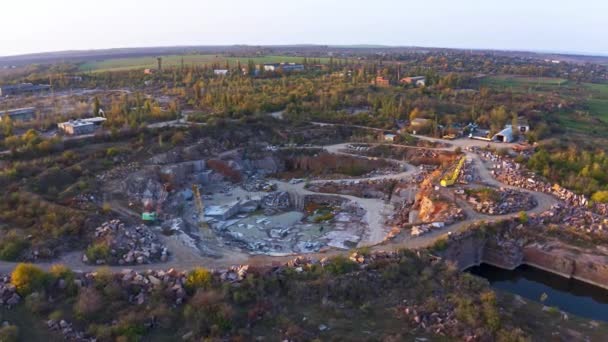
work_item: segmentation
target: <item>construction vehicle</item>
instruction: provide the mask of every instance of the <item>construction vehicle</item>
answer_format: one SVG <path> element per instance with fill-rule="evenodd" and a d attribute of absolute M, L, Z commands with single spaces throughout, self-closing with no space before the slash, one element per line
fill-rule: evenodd
<path fill-rule="evenodd" d="M 154 206 L 154 201 L 151 199 L 147 198 L 143 200 L 143 204 L 144 210 L 141 215 L 141 219 L 146 223 L 151 224 L 155 222 L 157 218 L 157 213 L 153 210 Z"/>
<path fill-rule="evenodd" d="M 440 181 L 441 186 L 446 187 L 448 187 L 454 185 L 457 180 L 464 165 L 466 159 L 467 158 L 463 156 L 459 161 L 454 170 L 450 175 L 444 178 Z"/>
<path fill-rule="evenodd" d="M 198 184 L 193 184 L 192 187 L 193 194 L 196 207 L 198 215 L 199 225 L 203 228 L 207 228 L 208 226 L 204 219 L 204 205 L 202 199 L 202 198 Z"/>
<path fill-rule="evenodd" d="M 159 192 L 158 198 L 155 202 L 152 198 L 147 198 L 143 200 L 143 204 L 144 210 L 141 216 L 142 221 L 147 224 L 152 224 L 156 222 L 162 212 L 162 207 L 165 201 L 168 196 L 168 185 L 164 184 L 163 190 Z"/>

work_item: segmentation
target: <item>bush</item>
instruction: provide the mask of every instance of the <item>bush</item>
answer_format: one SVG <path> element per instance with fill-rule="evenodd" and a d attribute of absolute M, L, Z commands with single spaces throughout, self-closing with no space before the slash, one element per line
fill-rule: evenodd
<path fill-rule="evenodd" d="M 33 264 L 19 263 L 11 275 L 11 284 L 15 286 L 18 292 L 23 296 L 27 295 L 36 290 L 42 289 L 46 284 L 48 277 L 48 275 L 41 269 Z"/>
<path fill-rule="evenodd" d="M 104 202 L 102 205 L 102 213 L 105 214 L 109 214 L 112 209 L 110 203 Z"/>
<path fill-rule="evenodd" d="M 19 340 L 19 329 L 17 326 L 13 325 L 8 325 L 10 326 L 3 326 L 0 330 L 0 341 L 5 342 L 15 342 Z"/>
<path fill-rule="evenodd" d="M 185 141 L 185 137 L 183 132 L 178 131 L 173 134 L 171 138 L 171 143 L 174 145 L 181 145 Z"/>
<path fill-rule="evenodd" d="M 80 292 L 77 300 L 74 306 L 74 310 L 77 316 L 82 319 L 90 319 L 94 317 L 94 315 L 100 311 L 104 304 L 103 296 L 94 288 L 83 288 Z"/>
<path fill-rule="evenodd" d="M 325 270 L 332 274 L 337 275 L 345 274 L 353 271 L 358 268 L 356 263 L 349 259 L 344 256 L 339 255 L 329 261 L 331 262 L 324 266 Z"/>
<path fill-rule="evenodd" d="M 103 243 L 95 243 L 87 248 L 85 252 L 86 257 L 88 258 L 89 262 L 95 263 L 97 259 L 98 260 L 107 260 L 107 259 L 110 255 L 110 247 Z"/>
<path fill-rule="evenodd" d="M 608 191 L 598 191 L 594 193 L 591 198 L 594 202 L 603 203 L 608 203 Z"/>
<path fill-rule="evenodd" d="M 448 240 L 446 237 L 442 237 L 438 239 L 437 239 L 433 245 L 431 246 L 431 250 L 433 250 L 435 252 L 440 252 L 445 250 L 448 246 Z"/>
<path fill-rule="evenodd" d="M 520 223 L 524 223 L 524 224 L 528 222 L 528 216 L 527 212 L 523 211 L 520 211 L 518 215 L 518 219 Z"/>
<path fill-rule="evenodd" d="M 188 273 L 185 285 L 188 290 L 194 290 L 200 288 L 207 288 L 211 285 L 212 277 L 211 272 L 206 269 L 198 267 Z"/>
<path fill-rule="evenodd" d="M 14 238 L 16 239 L 11 239 L 0 243 L 0 259 L 8 261 L 14 261 L 18 259 L 24 249 L 26 249 L 29 245 L 25 240 L 18 238 Z"/>

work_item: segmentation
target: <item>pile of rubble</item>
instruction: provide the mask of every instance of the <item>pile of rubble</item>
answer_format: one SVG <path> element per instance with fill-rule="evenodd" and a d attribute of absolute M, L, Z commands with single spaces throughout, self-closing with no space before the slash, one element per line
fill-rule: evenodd
<path fill-rule="evenodd" d="M 13 307 L 18 304 L 21 300 L 20 296 L 17 292 L 15 286 L 10 283 L 10 276 L 3 276 L 0 280 L 0 305 L 4 305 L 8 307 Z"/>
<path fill-rule="evenodd" d="M 54 320 L 49 320 L 46 322 L 48 329 L 54 332 L 61 332 L 65 341 L 90 342 L 96 341 L 96 339 L 86 337 L 85 332 L 75 330 L 72 324 L 62 319 L 58 321 Z"/>
<path fill-rule="evenodd" d="M 160 243 L 156 234 L 145 225 L 127 226 L 119 220 L 112 220 L 105 223 L 95 229 L 95 239 L 94 244 L 101 244 L 107 246 L 110 252 L 108 259 L 88 260 L 87 256 L 83 254 L 83 262 L 97 264 L 117 264 L 121 265 L 144 264 L 161 261 L 167 261 L 168 257 L 168 249 Z"/>
<path fill-rule="evenodd" d="M 317 182 L 311 183 L 310 182 L 306 188 L 311 191 L 321 193 L 326 193 L 347 195 L 365 198 L 371 198 L 388 199 L 391 191 L 397 182 L 389 179 L 383 179 L 381 180 L 360 180 Z"/>
<path fill-rule="evenodd" d="M 445 227 L 445 223 L 443 222 L 433 222 L 435 223 L 425 224 L 413 226 L 410 233 L 412 237 L 417 237 L 425 234 L 433 230 L 437 229 L 441 229 Z"/>
<path fill-rule="evenodd" d="M 102 173 L 95 176 L 98 181 L 106 181 L 116 179 L 125 179 L 129 175 L 141 169 L 141 165 L 137 162 L 133 162 L 128 164 L 119 166 Z"/>
<path fill-rule="evenodd" d="M 484 151 L 479 153 L 482 158 L 492 162 L 495 167 L 492 172 L 496 177 L 500 181 L 510 185 L 534 191 L 546 193 L 554 196 L 565 203 L 554 206 L 550 211 L 543 214 L 545 218 L 554 217 L 559 217 L 560 219 L 554 223 L 568 224 L 572 227 L 588 232 L 592 232 L 606 234 L 608 233 L 604 228 L 605 222 L 604 216 L 608 214 L 608 204 L 595 204 L 589 208 L 589 201 L 585 195 L 578 195 L 573 192 L 558 185 L 552 185 L 542 180 L 532 172 L 524 170 L 521 165 L 506 157 L 499 156 L 491 152 Z"/>
<path fill-rule="evenodd" d="M 289 193 L 285 192 L 274 192 L 264 196 L 261 200 L 261 204 L 263 208 L 268 209 L 281 210 L 285 210 L 291 207 L 291 202 L 290 198 Z"/>
<path fill-rule="evenodd" d="M 242 186 L 246 191 L 251 192 L 271 192 L 276 190 L 277 186 L 275 184 L 263 179 L 255 177 L 253 177 L 244 182 Z"/>
<path fill-rule="evenodd" d="M 411 320 L 411 323 L 425 331 L 428 331 L 438 335 L 444 335 L 453 336 L 454 332 L 458 330 L 458 320 L 456 317 L 455 310 L 449 307 L 433 312 L 425 312 L 420 306 L 403 304 L 398 310 L 407 320 Z"/>
<path fill-rule="evenodd" d="M 472 195 L 467 196 L 467 201 L 472 204 L 474 209 L 478 212 L 490 215 L 503 215 L 523 211 L 527 211 L 535 207 L 537 204 L 534 198 L 528 193 L 506 188 L 501 188 L 496 191 L 497 196 L 496 200 L 492 199 L 480 200 L 478 196 Z"/>
<path fill-rule="evenodd" d="M 419 214 L 419 219 L 423 222 L 427 223 L 432 222 L 442 222 L 449 225 L 462 220 L 466 217 L 464 210 L 458 207 L 455 203 L 444 200 L 435 200 L 428 196 L 423 196 L 420 201 Z"/>
<path fill-rule="evenodd" d="M 550 223 L 557 224 L 564 227 L 572 227 L 590 233 L 608 235 L 608 220 L 605 216 L 597 214 L 589 210 L 586 210 L 580 207 L 574 207 L 561 204 L 555 204 L 548 210 L 539 215 L 539 218 L 542 219 L 542 223 Z"/>
<path fill-rule="evenodd" d="M 468 161 L 466 163 L 465 161 L 463 168 L 462 168 L 458 178 L 457 183 L 463 184 L 467 184 L 480 181 L 481 177 L 477 173 L 473 163 Z"/>

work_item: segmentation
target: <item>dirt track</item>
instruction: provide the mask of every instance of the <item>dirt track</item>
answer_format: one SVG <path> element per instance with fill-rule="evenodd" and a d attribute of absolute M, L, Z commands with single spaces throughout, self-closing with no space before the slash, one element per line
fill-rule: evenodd
<path fill-rule="evenodd" d="M 358 246 L 372 246 L 372 250 L 391 250 L 405 248 L 421 248 L 431 245 L 439 238 L 449 233 L 465 230 L 473 223 L 483 220 L 489 222 L 515 217 L 517 213 L 505 215 L 491 216 L 469 211 L 467 219 L 444 228 L 435 230 L 416 238 L 407 237 L 398 242 L 381 243 L 389 229 L 384 223 L 386 214 L 390 211 L 389 205 L 379 199 L 369 199 L 337 194 L 336 195 L 356 202 L 366 210 L 366 220 L 370 228 Z M 198 266 L 217 269 L 224 269 L 236 264 L 267 265 L 283 263 L 295 256 L 276 257 L 263 255 L 254 256 L 241 252 L 228 252 L 221 258 L 215 258 L 203 257 L 193 252 L 185 252 L 179 248 L 176 241 L 165 238 L 165 243 L 169 245 L 172 251 L 178 250 L 168 262 L 148 265 L 122 266 L 108 266 L 113 270 L 118 271 L 125 269 L 144 270 L 154 268 L 164 268 L 191 269 Z M 77 271 L 90 271 L 100 268 L 97 266 L 87 265 L 81 262 L 82 251 L 67 254 L 53 262 L 38 263 L 40 267 L 47 269 L 53 264 L 61 263 Z M 494 178 L 478 155 L 470 152 L 465 153 L 473 162 L 475 167 L 483 182 L 491 185 L 509 188 L 514 188 L 498 181 Z M 551 195 L 520 189 L 529 193 L 536 199 L 538 205 L 527 213 L 540 213 L 549 209 L 557 200 Z M 399 173 L 359 179 L 363 180 L 404 179 L 411 177 L 418 171 L 414 166 L 408 164 L 403 161 L 387 159 L 405 166 L 407 171 Z M 275 181 L 279 190 L 293 192 L 303 195 L 317 194 L 304 188 L 304 183 L 297 184 Z M 457 147 L 484 146 L 488 143 L 473 140 L 465 139 L 449 142 L 453 146 L 436 149 L 440 150 L 453 150 Z M 348 253 L 347 251 L 330 250 L 326 252 L 307 254 L 310 258 L 321 258 L 332 255 Z M 342 151 L 348 144 L 339 144 L 323 147 L 329 152 L 339 154 L 349 154 Z M 0 273 L 9 273 L 17 264 L 12 262 L 0 262 Z M 420 136 L 418 138 L 431 141 L 439 140 Z M 405 148 L 413 148 L 407 146 L 393 145 Z M 324 180 L 316 180 L 313 182 L 324 182 Z M 502 148 L 508 144 L 501 144 Z M 341 181 L 334 179 L 330 181 Z"/>

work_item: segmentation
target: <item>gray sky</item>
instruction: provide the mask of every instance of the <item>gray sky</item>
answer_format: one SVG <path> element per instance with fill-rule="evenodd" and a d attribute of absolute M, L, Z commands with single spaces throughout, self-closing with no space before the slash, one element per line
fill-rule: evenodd
<path fill-rule="evenodd" d="M 0 7 L 0 55 L 79 49 L 101 49 L 105 48 L 184 45 L 281 44 L 381 44 L 386 45 L 508 49 L 608 54 L 608 0 L 336 0 L 141 0 L 2 0 Z"/>

